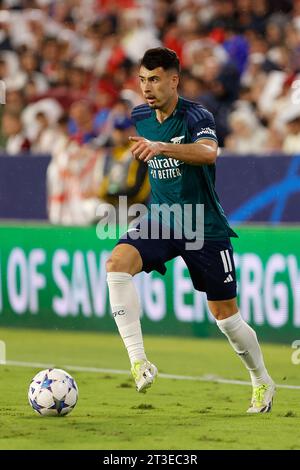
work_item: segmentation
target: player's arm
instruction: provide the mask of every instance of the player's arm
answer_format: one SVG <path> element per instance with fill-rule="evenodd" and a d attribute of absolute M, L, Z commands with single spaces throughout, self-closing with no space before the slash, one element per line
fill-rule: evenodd
<path fill-rule="evenodd" d="M 153 142 L 138 136 L 131 137 L 129 139 L 135 143 L 131 149 L 134 157 L 138 160 L 146 162 L 155 156 L 160 155 L 164 155 L 190 164 L 199 165 L 207 165 L 215 163 L 217 157 L 218 145 L 215 140 L 203 138 L 194 143 L 188 144 L 178 144 L 159 142 Z"/>
<path fill-rule="evenodd" d="M 216 141 L 209 139 L 203 138 L 195 143 L 187 144 L 175 144 L 167 143 L 162 146 L 162 155 L 168 156 L 187 163 L 196 165 L 211 164 L 215 163 L 217 157 L 218 149 L 218 145 Z"/>

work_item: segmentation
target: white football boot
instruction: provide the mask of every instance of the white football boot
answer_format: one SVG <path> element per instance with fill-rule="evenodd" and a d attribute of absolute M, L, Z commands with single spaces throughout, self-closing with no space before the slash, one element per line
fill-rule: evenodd
<path fill-rule="evenodd" d="M 135 362 L 131 368 L 131 372 L 135 381 L 136 385 L 136 391 L 144 393 L 151 386 L 155 379 L 158 373 L 156 366 L 152 364 L 147 360 L 141 360 Z"/>
<path fill-rule="evenodd" d="M 253 392 L 252 397 L 251 404 L 247 412 L 251 414 L 260 413 L 265 413 L 270 412 L 272 407 L 274 394 L 276 389 L 274 381 L 272 382 L 253 387 Z"/>

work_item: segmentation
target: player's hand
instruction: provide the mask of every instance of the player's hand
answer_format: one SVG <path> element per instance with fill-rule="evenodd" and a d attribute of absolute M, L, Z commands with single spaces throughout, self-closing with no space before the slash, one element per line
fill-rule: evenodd
<path fill-rule="evenodd" d="M 146 162 L 155 156 L 159 155 L 162 151 L 164 144 L 163 142 L 156 142 L 150 141 L 142 137 L 138 136 L 132 136 L 128 139 L 134 143 L 131 149 L 133 155 L 135 159 Z"/>

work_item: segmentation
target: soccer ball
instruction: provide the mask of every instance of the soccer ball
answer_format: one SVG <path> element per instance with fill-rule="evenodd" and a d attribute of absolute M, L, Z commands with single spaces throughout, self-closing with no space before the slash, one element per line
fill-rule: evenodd
<path fill-rule="evenodd" d="M 78 397 L 78 388 L 74 379 L 65 371 L 61 369 L 45 369 L 47 370 L 40 371 L 32 380 L 29 387 L 28 395 L 29 403 L 35 412 L 43 416 L 61 416 L 70 413 L 77 403 Z"/>

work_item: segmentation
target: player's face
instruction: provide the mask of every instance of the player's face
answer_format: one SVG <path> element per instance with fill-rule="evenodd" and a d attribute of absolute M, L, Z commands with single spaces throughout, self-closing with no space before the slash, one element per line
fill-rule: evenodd
<path fill-rule="evenodd" d="M 142 66 L 139 74 L 141 90 L 149 106 L 154 109 L 163 109 L 174 96 L 177 92 L 177 88 L 179 79 L 178 74 L 173 70 L 165 70 L 161 67 L 150 70 Z"/>

